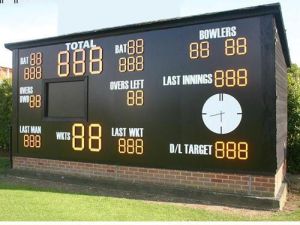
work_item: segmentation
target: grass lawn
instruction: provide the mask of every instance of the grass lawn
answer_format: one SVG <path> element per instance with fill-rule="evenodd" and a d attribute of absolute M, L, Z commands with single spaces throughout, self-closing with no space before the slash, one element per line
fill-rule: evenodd
<path fill-rule="evenodd" d="M 163 203 L 149 202 L 141 200 L 132 200 L 121 198 L 98 196 L 79 193 L 62 191 L 55 188 L 45 188 L 37 187 L 33 184 L 27 184 L 11 183 L 3 175 L 0 179 L 0 221 L 33 221 L 37 220 L 46 221 L 50 220 L 53 221 L 63 220 L 74 221 L 160 221 L 190 221 L 221 220 L 219 221 L 238 220 L 300 220 L 300 210 L 298 204 L 298 209 L 292 211 L 274 212 L 261 212 L 238 209 L 234 210 L 207 209 L 182 205 L 176 205 L 168 203 Z M 1 159 L 0 163 L 4 162 Z"/>

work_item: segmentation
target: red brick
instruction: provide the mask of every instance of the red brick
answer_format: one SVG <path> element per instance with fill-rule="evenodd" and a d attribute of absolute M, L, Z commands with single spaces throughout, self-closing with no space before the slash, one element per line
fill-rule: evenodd
<path fill-rule="evenodd" d="M 139 168 L 138 171 L 141 172 L 148 172 L 148 169 L 144 168 Z"/>
<path fill-rule="evenodd" d="M 270 183 L 275 183 L 275 179 L 273 178 L 269 178 L 268 181 Z"/>
<path fill-rule="evenodd" d="M 218 174 L 217 173 L 216 178 L 223 179 L 228 179 L 229 178 L 228 175 Z"/>
<path fill-rule="evenodd" d="M 231 180 L 241 180 L 241 176 L 234 175 L 230 175 L 229 178 Z"/>
<path fill-rule="evenodd" d="M 255 177 L 255 182 L 268 182 L 268 177 Z"/>
<path fill-rule="evenodd" d="M 255 185 L 254 190 L 259 191 L 268 191 L 268 188 L 266 187 L 262 187 L 256 186 Z"/>
<path fill-rule="evenodd" d="M 196 172 L 198 173 L 192 173 L 192 177 L 203 178 L 204 176 L 204 174 L 202 173 Z"/>
<path fill-rule="evenodd" d="M 245 181 L 249 181 L 249 176 L 241 176 L 241 179 Z"/>
<path fill-rule="evenodd" d="M 215 178 L 216 176 L 217 175 L 210 173 L 206 173 L 208 174 L 204 174 L 204 177 L 209 178 Z"/>
<path fill-rule="evenodd" d="M 248 181 L 235 181 L 234 183 L 238 185 L 248 185 Z"/>
<path fill-rule="evenodd" d="M 257 182 L 253 182 L 252 185 L 255 186 L 268 187 L 272 187 L 276 184 L 270 183 Z"/>
<path fill-rule="evenodd" d="M 181 175 L 186 176 L 191 176 L 191 172 L 189 172 L 181 171 Z"/>
<path fill-rule="evenodd" d="M 214 178 L 210 180 L 213 182 L 222 183 L 222 179 L 216 179 Z"/>
<path fill-rule="evenodd" d="M 223 183 L 230 184 L 234 184 L 236 182 L 233 180 L 227 179 L 229 180 L 225 179 L 224 178 Z"/>

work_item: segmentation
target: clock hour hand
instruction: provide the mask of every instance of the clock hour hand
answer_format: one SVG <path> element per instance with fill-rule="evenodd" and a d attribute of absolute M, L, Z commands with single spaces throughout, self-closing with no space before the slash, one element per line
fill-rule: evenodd
<path fill-rule="evenodd" d="M 216 116 L 221 114 L 219 113 L 215 114 L 210 115 L 210 117 Z"/>
<path fill-rule="evenodd" d="M 210 115 L 210 117 L 216 116 L 220 115 L 220 119 L 222 123 L 222 117 L 224 113 L 225 115 L 225 112 L 220 111 L 220 113 Z"/>

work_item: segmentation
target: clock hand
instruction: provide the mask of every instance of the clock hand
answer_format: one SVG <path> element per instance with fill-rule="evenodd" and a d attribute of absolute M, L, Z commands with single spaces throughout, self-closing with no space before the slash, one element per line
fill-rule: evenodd
<path fill-rule="evenodd" d="M 216 116 L 220 115 L 220 119 L 222 123 L 222 115 L 226 113 L 221 111 L 220 111 L 220 113 L 210 115 L 210 117 Z"/>
<path fill-rule="evenodd" d="M 222 123 L 222 115 L 226 113 L 221 111 L 220 114 L 220 118 Z"/>
<path fill-rule="evenodd" d="M 216 116 L 221 114 L 219 113 L 215 114 L 210 115 L 210 117 Z"/>

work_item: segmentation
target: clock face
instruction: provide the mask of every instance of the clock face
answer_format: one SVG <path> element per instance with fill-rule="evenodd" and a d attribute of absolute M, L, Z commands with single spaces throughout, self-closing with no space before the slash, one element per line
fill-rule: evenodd
<path fill-rule="evenodd" d="M 242 117 L 242 110 L 240 105 L 238 101 L 232 96 L 228 94 L 223 93 L 219 93 L 214 95 L 207 99 L 202 109 L 202 118 L 204 123 L 208 129 L 215 133 L 222 134 L 226 134 L 231 132 L 237 128 L 241 121 Z"/>

